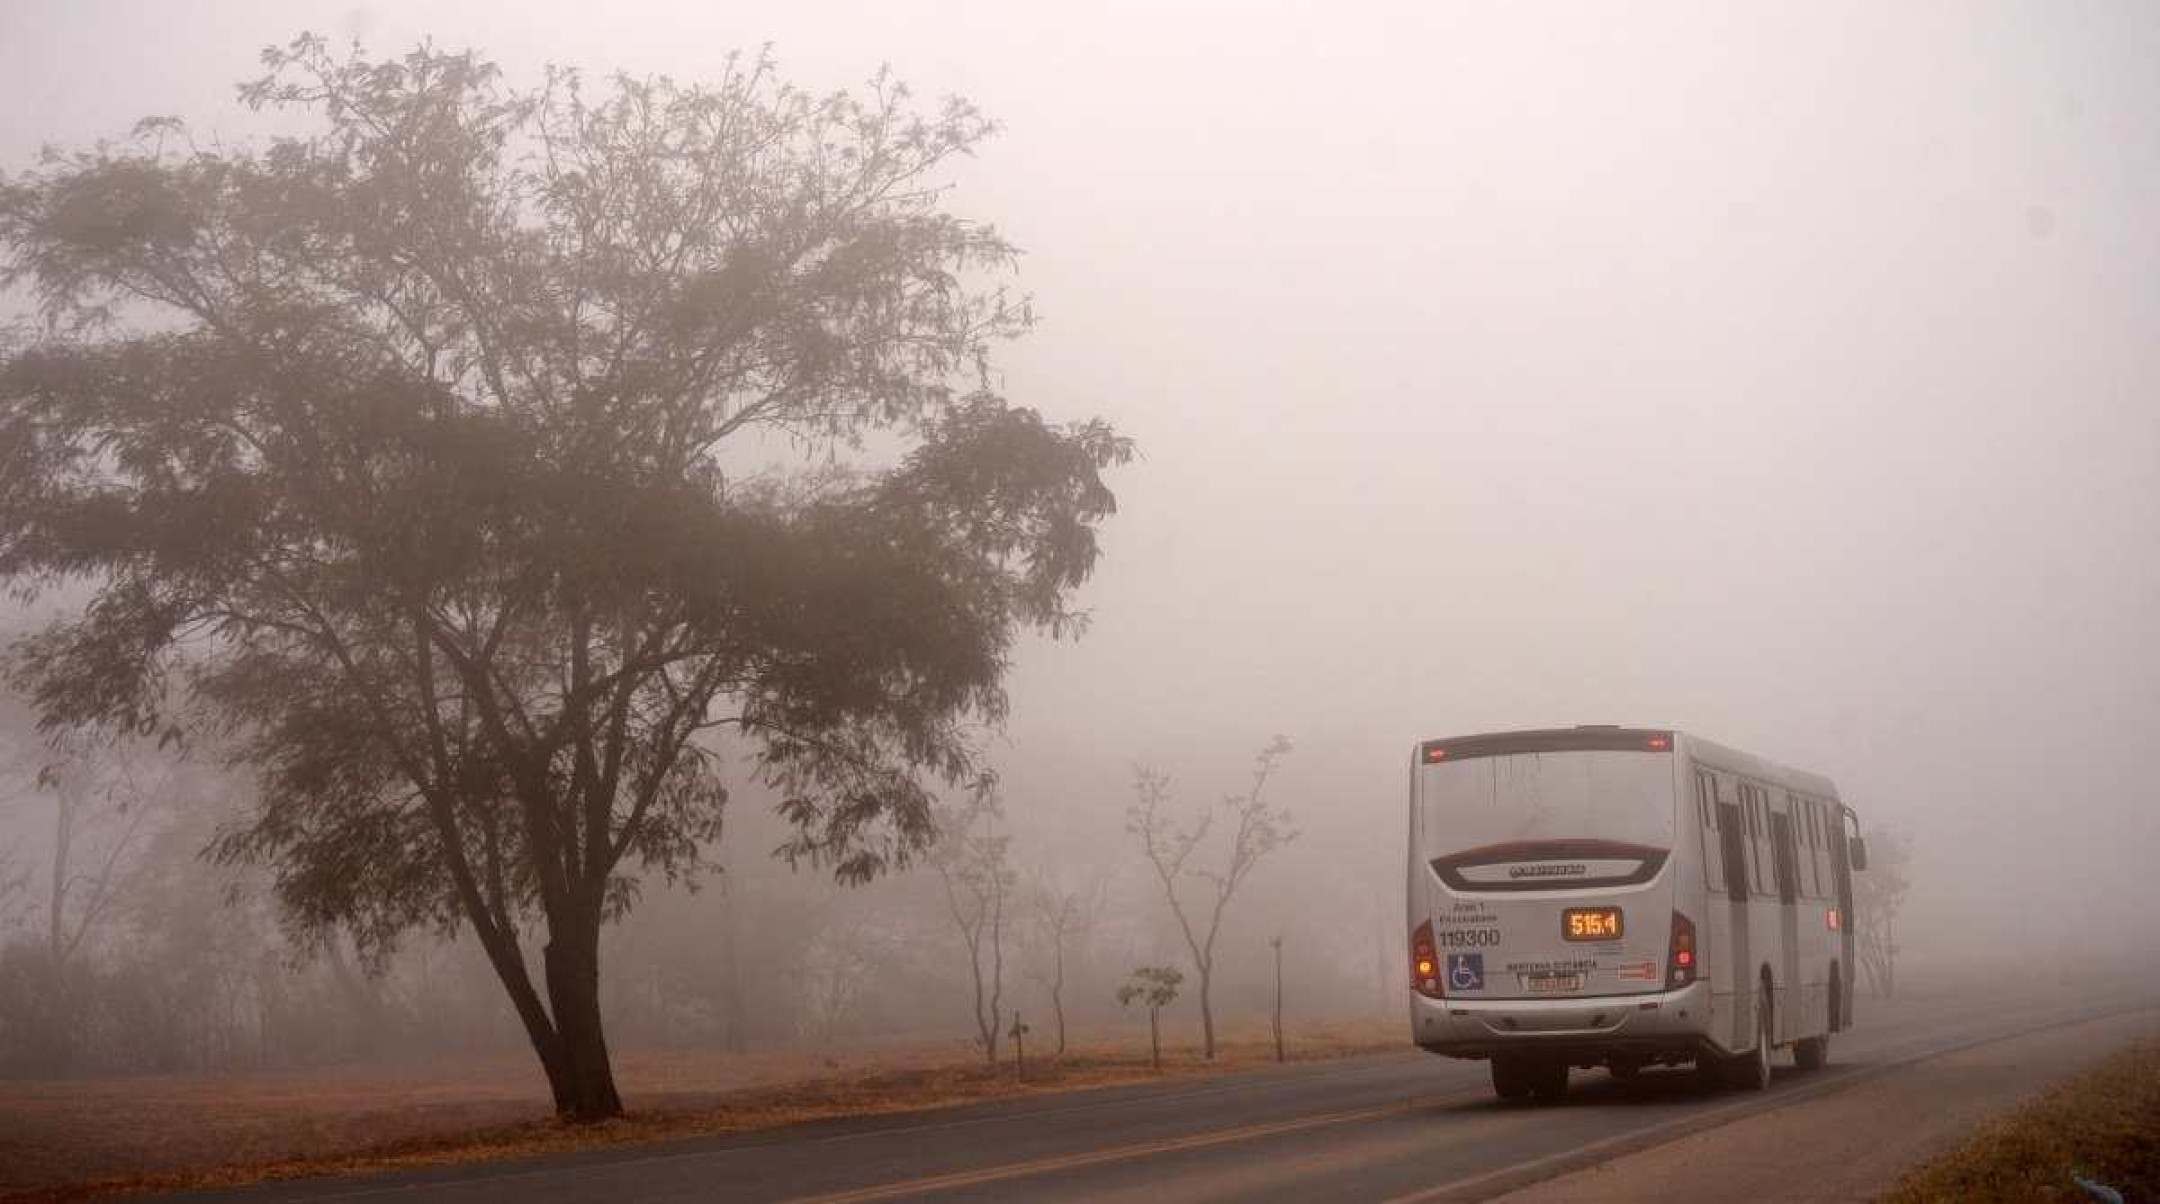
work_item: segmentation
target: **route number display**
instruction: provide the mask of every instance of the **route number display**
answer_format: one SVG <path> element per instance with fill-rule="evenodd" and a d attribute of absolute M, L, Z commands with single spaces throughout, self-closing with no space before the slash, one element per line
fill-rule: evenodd
<path fill-rule="evenodd" d="M 1621 939 L 1624 931 L 1622 910 L 1617 907 L 1566 908 L 1563 913 L 1562 934 L 1564 939 L 1570 941 L 1605 941 Z"/>

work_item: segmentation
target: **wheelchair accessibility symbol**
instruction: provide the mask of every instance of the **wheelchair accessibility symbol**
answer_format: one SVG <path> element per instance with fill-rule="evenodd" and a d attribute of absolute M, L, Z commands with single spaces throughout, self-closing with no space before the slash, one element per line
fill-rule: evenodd
<path fill-rule="evenodd" d="M 1448 988 L 1453 991 L 1471 991 L 1484 989 L 1482 953 L 1449 953 L 1446 958 L 1446 967 Z"/>

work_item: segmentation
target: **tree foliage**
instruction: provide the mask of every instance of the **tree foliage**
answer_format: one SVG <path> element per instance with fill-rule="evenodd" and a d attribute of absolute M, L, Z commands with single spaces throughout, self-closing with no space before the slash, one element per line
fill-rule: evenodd
<path fill-rule="evenodd" d="M 1175 1001 L 1184 978 L 1183 972 L 1171 966 L 1142 966 L 1133 971 L 1126 982 L 1117 988 L 1116 997 L 1121 1006 L 1128 1007 L 1140 1002 L 1147 1009 L 1150 1027 L 1151 1066 L 1157 1070 L 1161 1070 L 1161 1048 L 1159 1028 L 1159 1012 Z"/>
<path fill-rule="evenodd" d="M 272 52 L 246 103 L 305 113 L 312 131 L 251 149 L 198 144 L 175 123 L 146 123 L 131 143 L 59 155 L 0 183 L 0 279 L 35 296 L 44 325 L 0 354 L 0 574 L 19 591 L 87 587 L 83 611 L 17 646 L 11 670 L 53 729 L 93 723 L 160 735 L 212 730 L 258 778 L 260 805 L 216 844 L 222 858 L 274 866 L 278 897 L 302 932 L 350 931 L 375 956 L 416 926 L 471 926 L 507 987 L 568 1114 L 618 1111 L 597 1026 L 597 928 L 632 903 L 638 876 L 692 877 L 721 828 L 723 747 L 778 793 L 794 834 L 781 851 L 861 882 L 928 841 L 932 790 L 982 776 L 970 733 L 1005 714 L 1002 673 L 1019 632 L 1074 630 L 1070 596 L 1097 559 L 1096 527 L 1115 507 L 1101 474 L 1130 448 L 1100 421 L 1058 427 L 993 392 L 989 349 L 1030 324 L 1028 307 L 990 284 L 1016 253 L 993 228 L 946 212 L 936 173 L 993 131 L 959 100 L 926 115 L 886 76 L 860 94 L 810 95 L 779 82 L 769 60 L 736 60 L 710 85 L 617 76 L 596 89 L 564 70 L 520 90 L 480 56 L 432 49 L 376 60 L 305 37 Z M 517 936 L 535 921 L 548 930 L 543 1003 Z"/>

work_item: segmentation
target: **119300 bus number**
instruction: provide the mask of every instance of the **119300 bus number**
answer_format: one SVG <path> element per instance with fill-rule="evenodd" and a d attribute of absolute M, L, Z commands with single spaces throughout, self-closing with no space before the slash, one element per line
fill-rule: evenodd
<path fill-rule="evenodd" d="M 1442 946 L 1453 947 L 1487 947 L 1500 945 L 1500 931 L 1496 928 L 1482 929 L 1443 930 L 1436 934 L 1437 943 Z"/>

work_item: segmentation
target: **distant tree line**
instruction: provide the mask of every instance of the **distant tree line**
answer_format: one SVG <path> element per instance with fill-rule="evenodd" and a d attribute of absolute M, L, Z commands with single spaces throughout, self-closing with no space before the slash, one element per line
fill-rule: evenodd
<path fill-rule="evenodd" d="M 205 861 L 201 853 L 219 827 L 247 811 L 246 781 L 142 743 L 57 751 L 38 739 L 20 710 L 0 718 L 0 845 L 20 867 L 0 892 L 0 1076 L 33 1078 L 128 1073 L 224 1072 L 510 1052 L 522 1045 L 521 1027 L 477 944 L 456 933 L 427 934 L 377 957 L 345 936 L 297 928 L 282 915 L 264 870 Z M 729 865 L 696 891 L 656 884 L 638 911 L 612 930 L 600 1002 L 615 1041 L 640 1048 L 836 1049 L 887 1040 L 938 1041 L 964 1034 L 982 1056 L 1010 1061 L 1009 1032 L 1017 1011 L 1031 1017 L 1030 1059 L 1065 1055 L 1077 1030 L 1097 1035 L 1158 1018 L 1120 1004 L 1116 990 L 1135 968 L 1189 959 L 1190 949 L 1137 842 L 1091 850 L 1097 862 L 1074 862 L 1071 850 L 1027 839 L 1028 817 L 984 802 L 972 822 L 945 827 L 956 844 L 876 883 L 852 888 L 753 857 Z M 1293 980 L 1307 1017 L 1393 1016 L 1401 982 L 1372 972 L 1345 930 L 1392 938 L 1399 908 L 1384 898 L 1272 891 L 1264 876 L 1218 938 L 1216 1007 L 1242 1023 L 1260 1018 L 1269 1001 L 1267 933 L 1292 931 Z M 1164 1001 L 1159 1020 L 1171 1039 L 1201 1044 L 1205 1024 L 1190 990 Z M 739 839 L 752 850 L 784 836 L 783 822 L 746 810 Z M 996 891 L 1007 894 L 994 952 L 985 915 Z M 1323 878 L 1306 867 L 1283 865 L 1282 878 Z M 955 917 L 981 925 L 972 951 Z M 66 858 L 56 849 L 62 824 L 70 828 Z M 1001 1038 L 997 1054 L 985 1047 L 986 1026 Z M 55 868 L 71 885 L 52 891 Z"/>

